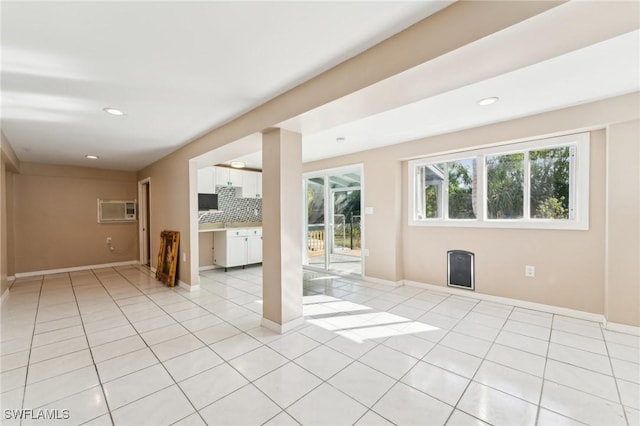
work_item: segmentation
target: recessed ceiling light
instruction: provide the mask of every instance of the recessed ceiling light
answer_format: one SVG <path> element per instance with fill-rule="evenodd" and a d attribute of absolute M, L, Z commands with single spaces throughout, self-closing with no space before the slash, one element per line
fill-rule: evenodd
<path fill-rule="evenodd" d="M 99 157 L 95 155 L 85 155 L 85 158 L 95 160 L 97 160 Z"/>
<path fill-rule="evenodd" d="M 123 111 L 120 110 L 115 108 L 108 107 L 103 109 L 105 112 L 112 115 L 121 116 L 125 115 Z"/>
<path fill-rule="evenodd" d="M 497 97 L 488 97 L 478 101 L 478 104 L 482 106 L 487 106 L 493 104 L 499 100 L 499 98 Z"/>
<path fill-rule="evenodd" d="M 241 161 L 231 161 L 230 165 L 234 168 L 243 168 L 245 167 L 245 163 Z"/>
<path fill-rule="evenodd" d="M 337 137 L 336 140 L 336 142 L 341 143 L 345 142 L 346 140 L 346 138 L 344 137 Z"/>

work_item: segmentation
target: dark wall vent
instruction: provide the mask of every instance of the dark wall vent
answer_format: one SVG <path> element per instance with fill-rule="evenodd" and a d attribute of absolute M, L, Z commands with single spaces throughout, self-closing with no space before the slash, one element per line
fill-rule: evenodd
<path fill-rule="evenodd" d="M 461 250 L 451 250 L 447 252 L 447 266 L 448 286 L 474 290 L 474 254 L 470 252 Z"/>

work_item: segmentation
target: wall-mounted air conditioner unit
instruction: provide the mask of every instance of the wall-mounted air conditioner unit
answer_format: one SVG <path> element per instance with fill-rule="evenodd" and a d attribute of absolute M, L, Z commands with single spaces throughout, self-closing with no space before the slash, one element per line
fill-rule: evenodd
<path fill-rule="evenodd" d="M 98 199 L 98 223 L 130 222 L 136 221 L 136 201 L 108 200 Z"/>

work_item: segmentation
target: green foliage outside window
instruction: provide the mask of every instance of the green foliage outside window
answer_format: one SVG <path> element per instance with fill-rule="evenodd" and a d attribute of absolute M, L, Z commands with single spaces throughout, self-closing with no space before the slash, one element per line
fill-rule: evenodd
<path fill-rule="evenodd" d="M 570 151 L 569 146 L 535 151 L 530 151 L 531 188 L 530 192 L 531 218 L 569 219 L 569 213 Z"/>
<path fill-rule="evenodd" d="M 491 219 L 514 219 L 523 217 L 523 210 L 524 192 L 523 188 L 524 178 L 524 153 L 516 153 L 514 154 L 491 156 L 486 157 L 487 179 L 487 217 Z"/>
<path fill-rule="evenodd" d="M 456 219 L 474 219 L 476 216 L 474 198 L 475 160 L 462 160 L 447 163 L 449 182 L 448 186 L 449 190 L 448 209 L 449 218 Z"/>

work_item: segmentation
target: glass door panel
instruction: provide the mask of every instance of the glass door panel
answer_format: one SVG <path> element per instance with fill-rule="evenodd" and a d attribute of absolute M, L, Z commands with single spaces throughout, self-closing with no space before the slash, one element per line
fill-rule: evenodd
<path fill-rule="evenodd" d="M 307 231 L 306 239 L 307 245 L 307 256 L 306 263 L 311 266 L 327 269 L 327 253 L 325 249 L 327 237 L 326 233 L 325 210 L 325 181 L 324 177 L 305 179 L 305 201 L 306 199 Z"/>
<path fill-rule="evenodd" d="M 361 214 L 360 189 L 347 189 L 342 188 L 330 190 L 332 194 L 331 223 L 331 250 L 329 258 L 329 269 L 359 274 L 362 272 L 361 265 L 361 231 L 360 224 Z"/>

